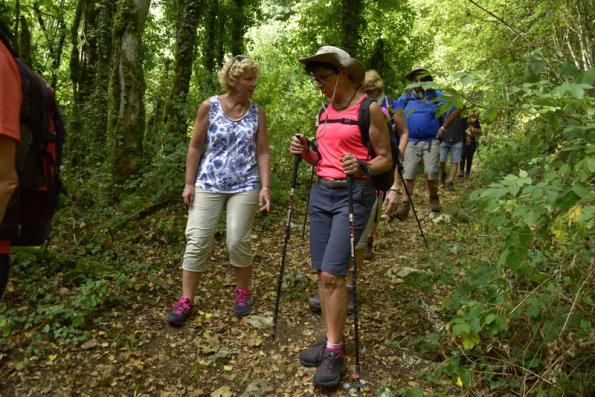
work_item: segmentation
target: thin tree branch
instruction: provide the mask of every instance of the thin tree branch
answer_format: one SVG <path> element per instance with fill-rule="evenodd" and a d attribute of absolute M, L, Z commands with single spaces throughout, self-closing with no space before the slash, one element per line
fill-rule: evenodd
<path fill-rule="evenodd" d="M 499 17 L 492 12 L 483 7 L 473 0 L 467 0 L 478 8 L 490 15 L 496 19 L 515 33 L 519 37 L 529 44 L 533 49 L 537 48 L 532 42 L 523 35 L 520 31 L 510 24 L 506 22 L 503 18 Z M 561 77 L 551 64 L 543 56 L 539 55 L 539 56 L 547 65 L 551 71 L 556 77 L 560 82 L 564 80 Z"/>

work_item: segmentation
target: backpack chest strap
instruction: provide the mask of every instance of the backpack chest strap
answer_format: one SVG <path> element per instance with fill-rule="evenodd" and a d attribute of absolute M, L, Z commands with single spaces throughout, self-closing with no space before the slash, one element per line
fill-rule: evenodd
<path fill-rule="evenodd" d="M 342 118 L 338 119 L 320 119 L 319 122 L 320 124 L 331 123 L 338 123 L 352 125 L 358 125 L 358 122 L 359 121 L 346 118 Z"/>

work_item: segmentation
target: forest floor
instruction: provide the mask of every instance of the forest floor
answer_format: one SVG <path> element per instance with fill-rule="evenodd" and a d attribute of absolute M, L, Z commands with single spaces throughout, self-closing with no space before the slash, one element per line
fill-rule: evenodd
<path fill-rule="evenodd" d="M 0 347 L 0 395 L 5 396 L 217 396 L 272 396 L 357 395 L 350 377 L 353 366 L 353 316 L 349 317 L 347 327 L 348 368 L 340 386 L 333 390 L 316 389 L 311 382 L 314 369 L 302 367 L 297 358 L 298 353 L 324 336 L 321 316 L 310 311 L 306 302 L 316 289 L 316 275 L 310 270 L 307 237 L 302 239 L 302 226 L 305 203 L 299 202 L 293 213 L 292 234 L 288 244 L 283 290 L 276 338 L 270 338 L 270 323 L 274 307 L 285 220 L 282 203 L 276 203 L 278 211 L 274 226 L 255 231 L 253 242 L 255 257 L 253 280 L 254 311 L 250 316 L 239 319 L 232 315 L 234 281 L 228 266 L 224 242 L 218 238 L 211 258 L 214 265 L 201 286 L 194 313 L 185 326 L 176 329 L 167 324 L 165 318 L 181 288 L 179 258 L 156 260 L 148 249 L 146 260 L 156 269 L 161 282 L 141 281 L 127 292 L 126 299 L 102 312 L 89 326 L 90 338 L 76 345 L 40 344 L 33 360 L 26 344 L 33 338 L 33 331 L 10 335 Z M 427 334 L 443 327 L 436 313 L 448 290 L 421 288 L 415 281 L 415 272 L 431 272 L 433 266 L 451 266 L 458 252 L 449 252 L 439 243 L 456 231 L 471 227 L 448 216 L 459 198 L 466 193 L 468 181 L 459 179 L 455 184 L 455 193 L 440 189 L 444 223 L 433 219 L 428 207 L 426 186 L 419 184 L 413 199 L 431 248 L 426 249 L 412 212 L 404 222 L 382 219 L 376 239 L 374 259 L 364 262 L 357 280 L 359 312 L 362 395 L 393 396 L 404 395 L 407 388 L 431 391 L 418 371 L 436 366 L 431 355 L 419 353 L 418 342 Z M 458 392 L 445 384 L 441 392 L 454 395 Z M 8 296 L 6 305 L 20 305 Z M 437 256 L 441 257 L 440 263 L 433 262 Z"/>

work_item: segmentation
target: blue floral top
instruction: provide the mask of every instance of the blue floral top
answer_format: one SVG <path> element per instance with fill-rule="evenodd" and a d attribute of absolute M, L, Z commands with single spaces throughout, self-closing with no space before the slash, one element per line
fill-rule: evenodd
<path fill-rule="evenodd" d="M 217 96 L 212 96 L 210 100 L 211 104 L 209 112 L 209 125 L 207 133 L 206 150 L 201 159 L 195 186 L 208 191 L 223 193 L 239 193 L 259 189 L 259 177 L 256 158 L 256 136 L 258 128 L 258 105 L 254 102 L 250 101 L 248 112 L 240 118 L 235 120 L 230 118 L 224 114 L 221 104 Z"/>

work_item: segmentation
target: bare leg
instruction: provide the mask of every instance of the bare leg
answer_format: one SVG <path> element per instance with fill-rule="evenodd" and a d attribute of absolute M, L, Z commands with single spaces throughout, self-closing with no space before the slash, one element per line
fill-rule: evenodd
<path fill-rule="evenodd" d="M 408 192 L 413 195 L 414 183 L 416 181 L 407 179 L 406 178 L 405 183 L 407 189 L 403 189 L 403 195 L 402 200 L 403 202 L 410 201 L 410 198 L 408 194 L 406 193 Z"/>
<path fill-rule="evenodd" d="M 428 178 L 427 183 L 428 189 L 430 197 L 438 196 L 438 181 L 436 180 L 429 180 Z"/>
<path fill-rule="evenodd" d="M 458 163 L 452 163 L 450 169 L 449 181 L 452 182 L 453 182 L 458 170 Z"/>
<path fill-rule="evenodd" d="M 321 272 L 319 280 L 319 290 L 321 301 L 321 307 L 326 327 L 327 336 L 329 343 L 342 343 L 347 313 L 347 291 L 345 283 L 345 277 L 333 275 L 325 272 Z"/>
<path fill-rule="evenodd" d="M 237 267 L 233 266 L 234 272 L 236 279 L 237 289 L 249 290 L 250 283 L 252 271 L 252 265 L 245 267 Z"/>
<path fill-rule="evenodd" d="M 188 297 L 192 302 L 195 296 L 196 290 L 199 285 L 202 278 L 203 272 L 194 272 L 183 270 L 183 288 L 182 295 Z"/>

